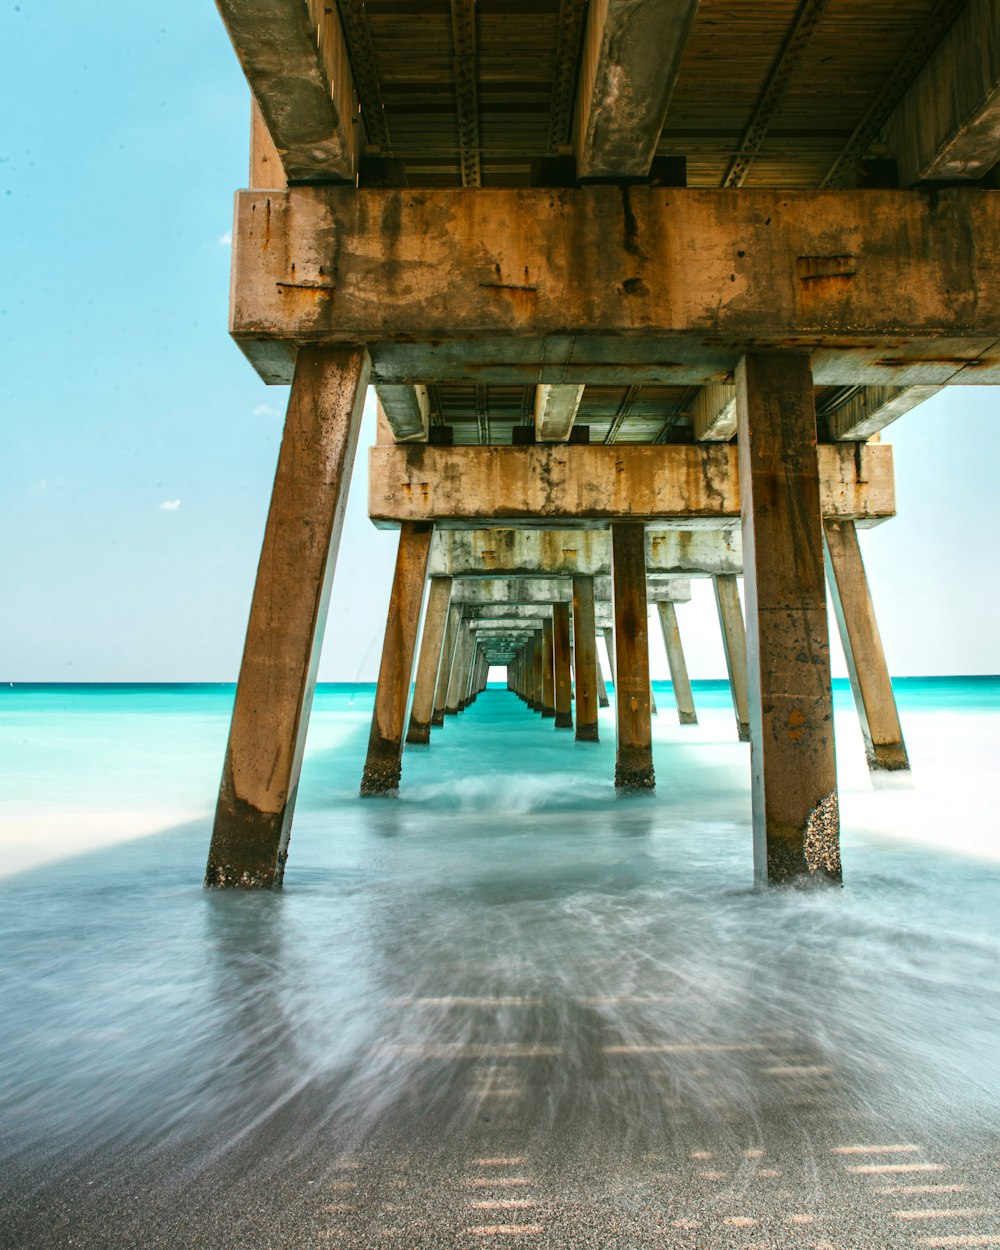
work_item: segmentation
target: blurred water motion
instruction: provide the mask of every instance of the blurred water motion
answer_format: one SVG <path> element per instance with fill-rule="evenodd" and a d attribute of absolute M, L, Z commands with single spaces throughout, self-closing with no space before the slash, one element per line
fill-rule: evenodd
<path fill-rule="evenodd" d="M 364 729 L 310 758 L 284 893 L 205 893 L 198 884 L 209 831 L 203 822 L 10 879 L 2 885 L 2 1180 L 6 1246 L 369 1245 L 398 1225 L 413 1245 L 469 1245 L 468 1237 L 536 1245 L 542 1228 L 563 1244 L 647 1245 L 650 1227 L 686 1246 L 697 1229 L 714 1228 L 715 1245 L 747 1228 L 771 1229 L 769 1244 L 817 1244 L 824 1235 L 907 1245 L 889 1199 L 871 1199 L 873 1182 L 977 1185 L 976 1199 L 939 1207 L 986 1209 L 1000 1105 L 1000 868 L 987 862 L 845 834 L 846 889 L 761 896 L 750 893 L 745 749 L 729 741 L 724 706 L 707 710 L 696 746 L 678 740 L 658 764 L 659 793 L 621 801 L 610 786 L 612 744 L 576 749 L 502 692 L 489 692 L 428 751 L 409 753 L 400 800 L 356 801 Z M 944 1235 L 990 1237 L 1000 1224 L 941 1215 Z"/>

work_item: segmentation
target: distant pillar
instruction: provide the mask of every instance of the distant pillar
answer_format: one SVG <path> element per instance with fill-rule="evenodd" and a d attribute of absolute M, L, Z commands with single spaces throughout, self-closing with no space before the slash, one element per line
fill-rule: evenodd
<path fill-rule="evenodd" d="M 740 491 L 741 495 L 750 712 L 755 877 L 759 887 L 810 880 L 840 881 L 839 822 L 813 384 L 808 355 L 791 351 L 748 354 L 736 370 Z"/>
<path fill-rule="evenodd" d="M 445 709 L 447 715 L 454 715 L 461 711 L 464 686 L 462 682 L 465 669 L 465 655 L 470 633 L 467 622 L 462 617 L 459 608 L 459 618 L 456 630 L 455 648 L 452 663 Z"/>
<path fill-rule="evenodd" d="M 558 603 L 553 605 L 554 688 L 555 702 L 555 728 L 573 728 L 571 685 L 569 603 Z"/>
<path fill-rule="evenodd" d="M 614 630 L 606 625 L 603 629 L 603 635 L 610 665 L 612 683 L 617 687 L 617 670 L 614 637 Z"/>
<path fill-rule="evenodd" d="M 678 717 L 681 724 L 697 724 L 697 717 L 679 630 L 675 606 L 670 600 L 658 603 L 660 621 L 671 677 Z"/>
<path fill-rule="evenodd" d="M 544 619 L 542 642 L 543 665 L 542 670 L 542 716 L 546 718 L 555 716 L 554 665 L 554 648 L 552 615 Z"/>
<path fill-rule="evenodd" d="M 466 621 L 463 625 L 463 638 L 462 647 L 459 653 L 458 692 L 458 711 L 462 712 L 468 706 L 470 674 L 473 663 L 475 650 L 475 634 L 471 627 L 470 622 Z"/>
<path fill-rule="evenodd" d="M 750 735 L 745 626 L 735 574 L 715 575 L 713 580 L 739 740 L 749 742 Z"/>
<path fill-rule="evenodd" d="M 441 662 L 436 685 L 432 726 L 440 726 L 444 724 L 446 707 L 462 612 L 461 606 L 453 605 L 449 609 L 445 637 L 443 642 Z"/>
<path fill-rule="evenodd" d="M 909 762 L 864 566 L 854 521 L 826 520 L 825 525 L 827 574 L 852 688 L 864 738 L 869 767 L 874 770 L 908 770 Z"/>
<path fill-rule="evenodd" d="M 596 646 L 596 636 L 595 639 L 595 649 L 597 664 L 598 707 L 609 707 L 610 703 L 606 681 L 603 671 L 599 653 Z M 609 662 L 612 666 L 612 678 L 613 676 L 613 664 L 609 653 Z"/>
<path fill-rule="evenodd" d="M 652 758 L 644 529 L 642 523 L 616 522 L 612 524 L 612 573 L 614 604 L 615 679 L 617 714 L 617 752 L 615 785 L 619 788 L 654 788 L 655 780 Z"/>
<path fill-rule="evenodd" d="M 216 887 L 279 887 L 282 882 L 296 795 L 347 494 L 359 432 L 369 368 L 367 356 L 360 348 L 301 348 L 298 353 L 247 630 L 204 884 Z"/>
<path fill-rule="evenodd" d="M 395 572 L 392 587 L 367 755 L 360 790 L 362 797 L 382 794 L 399 789 L 402 748 L 407 703 L 409 698 L 417 634 L 434 525 L 423 522 L 405 522 L 401 525 Z"/>
<path fill-rule="evenodd" d="M 576 699 L 576 741 L 598 741 L 598 666 L 596 638 L 593 577 L 578 575 L 573 577 L 573 629 Z"/>
<path fill-rule="evenodd" d="M 448 615 L 451 590 L 451 577 L 431 577 L 410 717 L 406 740 L 410 744 L 425 744 L 429 742 L 432 723 L 437 682 Z"/>
<path fill-rule="evenodd" d="M 544 655 L 543 632 L 539 631 L 534 634 L 532 657 L 532 710 L 540 714 L 543 712 L 544 677 Z"/>

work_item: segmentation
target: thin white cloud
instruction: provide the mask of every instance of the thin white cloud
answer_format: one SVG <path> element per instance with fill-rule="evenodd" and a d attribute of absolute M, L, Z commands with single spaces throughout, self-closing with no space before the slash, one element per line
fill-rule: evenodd
<path fill-rule="evenodd" d="M 159 506 L 160 510 L 171 512 L 176 512 L 180 507 L 181 503 L 180 499 L 163 501 Z"/>
<path fill-rule="evenodd" d="M 218 248 L 230 248 L 232 241 L 231 231 L 226 231 L 225 233 L 218 237 L 217 244 Z"/>
<path fill-rule="evenodd" d="M 260 403 L 252 411 L 253 415 L 258 417 L 263 416 L 275 416 L 279 415 L 277 409 L 267 403 Z"/>

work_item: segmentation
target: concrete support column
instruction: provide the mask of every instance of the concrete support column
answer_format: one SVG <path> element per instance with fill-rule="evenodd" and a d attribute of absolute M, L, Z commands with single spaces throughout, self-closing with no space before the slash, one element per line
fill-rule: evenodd
<path fill-rule="evenodd" d="M 672 601 L 665 601 L 658 604 L 661 627 L 670 671 L 678 717 L 681 724 L 697 724 L 697 717 L 679 630 L 675 606 Z"/>
<path fill-rule="evenodd" d="M 825 526 L 827 575 L 856 705 L 864 738 L 869 767 L 874 770 L 905 770 L 909 768 L 908 758 L 854 522 L 827 520 Z"/>
<path fill-rule="evenodd" d="M 369 359 L 360 348 L 300 348 L 291 390 L 245 642 L 204 884 L 217 887 L 278 887 L 282 883 L 295 800 L 349 483 L 357 444 L 369 370 Z"/>
<path fill-rule="evenodd" d="M 641 523 L 615 522 L 612 526 L 612 574 L 614 605 L 615 677 L 617 716 L 617 750 L 615 783 L 617 788 L 654 788 L 655 779 L 652 759 L 644 527 Z"/>
<path fill-rule="evenodd" d="M 555 703 L 555 728 L 573 728 L 571 681 L 569 603 L 553 604 L 554 687 Z"/>
<path fill-rule="evenodd" d="M 429 742 L 437 684 L 447 620 L 451 590 L 451 577 L 431 577 L 410 717 L 406 740 L 409 744 L 425 744 Z"/>
<path fill-rule="evenodd" d="M 736 370 L 738 440 L 747 624 L 755 878 L 759 887 L 812 880 L 841 881 L 838 806 L 813 384 L 808 355 L 790 351 L 746 355 Z"/>
<path fill-rule="evenodd" d="M 544 718 L 555 717 L 554 662 L 554 642 L 551 614 L 544 622 L 542 641 L 542 704 L 541 713 Z"/>
<path fill-rule="evenodd" d="M 598 741 L 598 681 L 599 671 L 596 642 L 593 577 L 579 575 L 573 577 L 573 629 L 576 699 L 576 741 Z M 606 706 L 607 696 L 605 689 L 604 695 Z"/>
<path fill-rule="evenodd" d="M 449 608 L 447 626 L 442 648 L 442 655 L 436 685 L 432 726 L 440 726 L 444 724 L 448 694 L 458 638 L 461 618 L 461 607 L 453 605 Z"/>
<path fill-rule="evenodd" d="M 715 575 L 713 580 L 739 740 L 749 742 L 750 735 L 745 626 L 737 584 L 736 575 Z"/>
<path fill-rule="evenodd" d="M 614 633 L 613 628 L 605 626 L 603 629 L 603 635 L 610 665 L 612 683 L 617 687 L 617 672 Z"/>
<path fill-rule="evenodd" d="M 596 645 L 596 635 L 595 638 L 595 651 L 597 670 L 598 707 L 609 707 L 610 703 L 607 686 Z"/>
<path fill-rule="evenodd" d="M 459 618 L 456 630 L 455 648 L 449 681 L 445 710 L 447 715 L 454 715 L 462 710 L 463 687 L 462 683 L 466 662 L 466 653 L 471 632 L 466 621 L 462 617 L 459 609 Z"/>
<path fill-rule="evenodd" d="M 363 797 L 395 791 L 399 787 L 403 738 L 407 703 L 409 698 L 418 628 L 433 531 L 433 524 L 421 522 L 404 522 L 401 527 L 368 748 L 360 792 Z"/>
<path fill-rule="evenodd" d="M 457 696 L 458 700 L 457 707 L 458 712 L 464 711 L 468 704 L 470 674 L 474 659 L 475 649 L 475 632 L 471 629 L 470 622 L 464 622 L 462 646 L 458 657 L 459 663 Z"/>
<path fill-rule="evenodd" d="M 534 637 L 532 647 L 532 697 L 530 706 L 534 712 L 543 713 L 544 685 L 544 642 L 543 633 L 539 630 Z"/>

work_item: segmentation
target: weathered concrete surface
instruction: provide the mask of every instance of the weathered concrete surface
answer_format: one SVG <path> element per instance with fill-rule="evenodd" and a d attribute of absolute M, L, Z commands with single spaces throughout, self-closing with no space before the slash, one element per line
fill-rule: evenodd
<path fill-rule="evenodd" d="M 287 178 L 278 152 L 271 137 L 256 100 L 251 97 L 251 121 L 249 187 L 253 189 L 287 189 Z"/>
<path fill-rule="evenodd" d="M 731 693 L 740 741 L 750 742 L 750 724 L 745 624 L 735 576 L 723 575 L 713 579 Z"/>
<path fill-rule="evenodd" d="M 281 886 L 323 632 L 367 384 L 368 361 L 360 349 L 328 348 L 301 351 L 290 397 L 247 631 L 205 879 L 206 886 Z"/>
<path fill-rule="evenodd" d="M 445 448 L 424 445 L 371 447 L 369 455 L 369 515 L 376 525 L 391 526 L 406 520 L 433 521 L 444 525 L 481 526 L 489 522 L 572 521 L 600 525 L 616 519 L 675 521 L 686 530 L 700 522 L 716 530 L 727 519 L 734 523 L 741 512 L 737 447 L 717 444 L 696 445 L 555 445 L 514 447 L 496 446 Z M 853 446 L 826 444 L 819 448 L 822 515 L 872 522 L 895 514 L 891 445 L 871 444 L 856 452 Z"/>
<path fill-rule="evenodd" d="M 533 640 L 531 653 L 532 659 L 531 696 L 530 705 L 535 712 L 544 713 L 545 682 L 544 675 L 545 647 L 543 630 L 539 632 Z"/>
<path fill-rule="evenodd" d="M 426 385 L 388 384 L 378 384 L 376 388 L 383 415 L 394 440 L 398 442 L 426 442 L 428 437 L 430 410 L 429 396 Z"/>
<path fill-rule="evenodd" d="M 315 0 L 269 0 L 265 3 L 248 3 L 244 0 L 217 0 L 217 5 L 244 72 L 288 177 L 298 182 L 343 180 L 353 185 L 357 164 L 361 128 L 353 124 L 355 116 L 354 91 L 347 51 L 336 10 Z"/>
<path fill-rule="evenodd" d="M 789 346 L 811 350 L 816 384 L 932 384 L 994 381 L 1000 374 L 1000 286 L 992 278 L 1000 266 L 1000 193 L 983 189 L 943 189 L 932 197 L 909 191 L 674 190 L 607 187 L 554 190 L 361 190 L 298 186 L 285 192 L 247 191 L 237 196 L 231 331 L 266 381 L 287 382 L 297 342 L 368 343 L 379 385 L 468 376 L 473 365 L 477 382 L 576 384 L 613 378 L 690 384 L 725 381 L 745 351 Z"/>
<path fill-rule="evenodd" d="M 451 578 L 430 577 L 418 664 L 406 741 L 412 744 L 425 744 L 429 742 L 445 633 L 449 611 Z"/>
<path fill-rule="evenodd" d="M 553 641 L 555 728 L 573 728 L 570 641 L 570 620 L 569 605 L 556 603 L 553 607 L 552 621 Z"/>
<path fill-rule="evenodd" d="M 569 439 L 584 390 L 583 386 L 548 385 L 542 384 L 536 388 L 534 407 L 535 435 L 538 442 L 564 442 Z"/>
<path fill-rule="evenodd" d="M 543 621 L 542 646 L 542 716 L 546 718 L 555 716 L 554 647 L 553 619 L 549 617 Z"/>
<path fill-rule="evenodd" d="M 831 437 L 842 440 L 862 441 L 878 433 L 904 413 L 911 410 L 942 389 L 936 386 L 883 387 L 869 386 L 861 388 L 828 417 Z"/>
<path fill-rule="evenodd" d="M 655 154 L 694 17 L 698 8 L 698 0 L 591 0 L 581 54 L 574 123 L 574 144 L 578 178 L 646 176 Z"/>
<path fill-rule="evenodd" d="M 728 383 L 710 383 L 702 388 L 695 397 L 691 413 L 694 436 L 697 441 L 717 441 L 728 442 L 736 433 L 735 387 Z"/>
<path fill-rule="evenodd" d="M 368 749 L 360 790 L 362 797 L 395 791 L 399 787 L 403 738 L 428 560 L 433 533 L 432 527 L 418 523 L 405 525 L 400 530 L 399 545 L 390 599 Z"/>
<path fill-rule="evenodd" d="M 644 566 L 644 540 L 642 524 L 617 523 L 612 526 L 615 635 L 615 683 L 617 714 L 617 746 L 615 784 L 619 789 L 654 788 L 655 780 L 652 756 L 646 586 Z"/>
<path fill-rule="evenodd" d="M 610 575 L 610 531 L 590 529 L 479 528 L 436 530 L 429 569 L 432 575 L 461 577 Z M 729 528 L 716 530 L 708 528 L 658 531 L 651 527 L 646 532 L 646 567 L 649 574 L 709 575 L 742 572 L 742 548 L 739 530 Z"/>
<path fill-rule="evenodd" d="M 970 0 L 924 65 L 884 127 L 883 136 L 889 154 L 897 160 L 901 185 L 908 186 L 924 180 L 981 179 L 1000 161 L 1000 3 L 996 0 Z"/>
<path fill-rule="evenodd" d="M 697 716 L 677 619 L 676 610 L 673 602 L 659 602 L 658 609 L 662 633 L 668 661 L 678 718 L 681 724 L 697 724 Z"/>
<path fill-rule="evenodd" d="M 743 529 L 751 740 L 754 865 L 758 887 L 814 880 L 840 881 L 839 824 L 819 481 L 817 466 L 813 388 L 807 355 L 791 352 L 747 355 L 736 374 L 740 473 L 744 506 Z"/>
<path fill-rule="evenodd" d="M 459 635 L 461 620 L 461 609 L 453 604 L 449 609 L 447 626 L 442 649 L 442 654 L 435 694 L 432 726 L 436 727 L 444 724 L 448 694 Z"/>
<path fill-rule="evenodd" d="M 452 579 L 452 603 L 460 606 L 466 617 L 482 619 L 501 616 L 526 617 L 536 614 L 542 605 L 572 602 L 572 577 L 493 577 L 492 578 Z M 689 602 L 691 597 L 691 584 L 688 578 L 657 574 L 646 577 L 647 599 L 651 601 Z M 603 606 L 612 603 L 612 577 L 594 577 L 593 581 L 595 601 Z"/>
<path fill-rule="evenodd" d="M 869 767 L 875 770 L 907 770 L 909 763 L 893 691 L 855 528 L 850 522 L 827 522 L 824 527 L 827 575 L 855 702 L 861 724 Z"/>
<path fill-rule="evenodd" d="M 596 642 L 593 579 L 585 575 L 578 575 L 573 577 L 573 645 L 576 706 L 576 741 L 598 741 L 598 681 L 599 671 Z M 604 696 L 606 702 L 607 694 L 605 689 Z"/>

